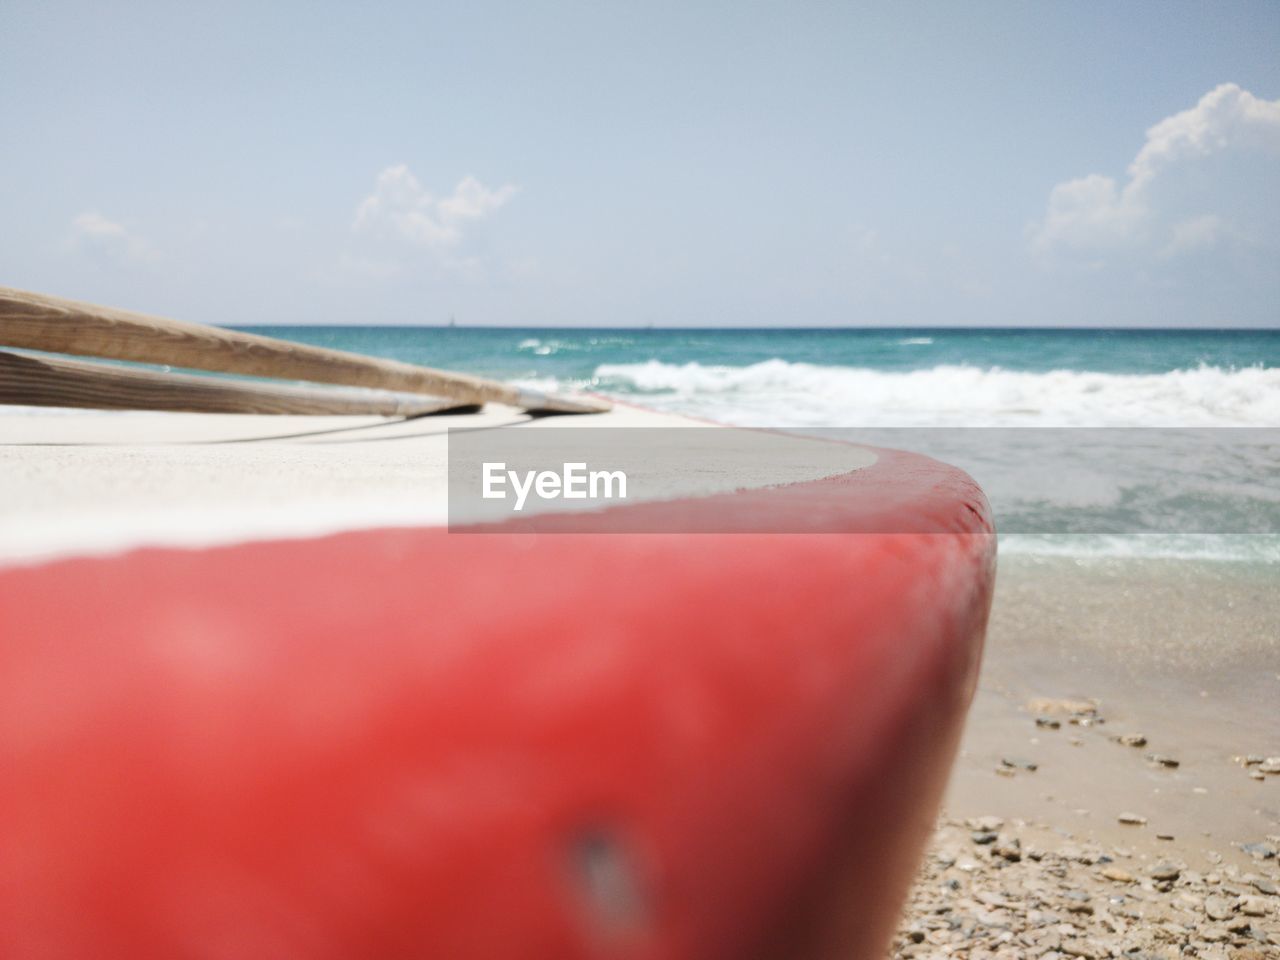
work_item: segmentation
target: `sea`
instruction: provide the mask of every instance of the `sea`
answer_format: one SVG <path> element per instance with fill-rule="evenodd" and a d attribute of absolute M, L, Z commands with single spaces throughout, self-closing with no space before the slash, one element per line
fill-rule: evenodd
<path fill-rule="evenodd" d="M 927 452 L 967 469 L 986 490 L 995 512 L 1003 552 L 1096 558 L 1143 557 L 1280 565 L 1280 330 L 922 329 L 564 329 L 373 326 L 251 327 L 254 332 L 481 375 L 552 391 L 587 390 L 648 407 L 744 426 L 844 436 L 860 441 Z"/>

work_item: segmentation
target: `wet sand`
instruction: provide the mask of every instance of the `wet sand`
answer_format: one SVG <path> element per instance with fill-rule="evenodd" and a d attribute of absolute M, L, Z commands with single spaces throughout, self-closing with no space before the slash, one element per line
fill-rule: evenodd
<path fill-rule="evenodd" d="M 1266 759 L 1280 756 L 1280 584 L 1275 572 L 1254 566 L 1176 561 L 1088 561 L 1008 555 L 1002 558 L 982 676 L 940 823 L 892 952 L 897 956 L 1184 956 L 1280 956 L 1280 860 L 1280 771 L 1267 775 Z"/>

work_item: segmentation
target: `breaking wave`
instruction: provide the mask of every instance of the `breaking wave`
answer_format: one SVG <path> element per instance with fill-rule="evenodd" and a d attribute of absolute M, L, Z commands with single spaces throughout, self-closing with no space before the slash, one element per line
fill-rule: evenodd
<path fill-rule="evenodd" d="M 745 366 L 726 366 L 653 362 L 598 365 L 592 384 L 595 389 L 620 396 L 642 397 L 645 405 L 743 425 L 797 426 L 1280 426 L 1280 368 L 1203 366 L 1156 374 L 1126 374 L 1064 370 L 1028 372 L 963 365 L 945 365 L 910 371 L 884 371 L 858 367 L 826 366 L 773 359 Z"/>

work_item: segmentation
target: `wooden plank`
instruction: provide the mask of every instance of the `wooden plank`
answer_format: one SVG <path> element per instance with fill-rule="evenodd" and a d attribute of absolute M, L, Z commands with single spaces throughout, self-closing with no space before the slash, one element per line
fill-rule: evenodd
<path fill-rule="evenodd" d="M 495 402 L 529 410 L 570 413 L 591 413 L 609 410 L 612 404 L 596 397 L 553 395 L 480 378 L 391 360 L 280 340 L 244 332 L 162 318 L 0 286 L 0 345 L 38 350 L 178 366 L 220 372 L 364 387 L 450 398 L 465 405 Z"/>
<path fill-rule="evenodd" d="M 459 408 L 458 401 L 381 392 L 365 394 L 327 387 L 252 383 L 117 367 L 57 358 L 20 355 L 0 351 L 0 404 L 86 408 L 232 413 L 413 416 Z"/>

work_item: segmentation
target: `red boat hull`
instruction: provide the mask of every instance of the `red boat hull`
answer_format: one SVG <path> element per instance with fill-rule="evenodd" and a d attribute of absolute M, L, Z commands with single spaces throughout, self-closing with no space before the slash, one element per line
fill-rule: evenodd
<path fill-rule="evenodd" d="M 886 452 L 875 466 L 845 477 L 749 494 L 619 508 L 649 511 L 657 527 L 678 517 L 732 516 L 744 533 L 548 534 L 561 519 L 473 535 L 434 530 L 384 530 L 196 551 L 156 550 L 0 571 L 0 956 L 126 958 L 614 957 L 661 958 L 876 956 L 883 951 L 941 795 L 975 680 L 994 573 L 994 539 L 983 495 L 963 473 L 924 458 Z M 621 521 L 611 510 L 592 520 L 602 532 Z"/>

